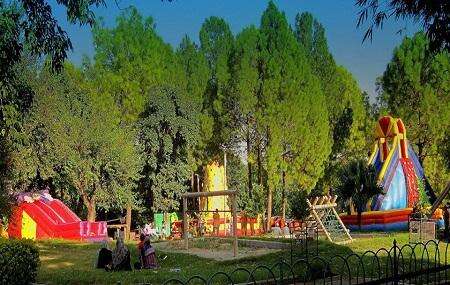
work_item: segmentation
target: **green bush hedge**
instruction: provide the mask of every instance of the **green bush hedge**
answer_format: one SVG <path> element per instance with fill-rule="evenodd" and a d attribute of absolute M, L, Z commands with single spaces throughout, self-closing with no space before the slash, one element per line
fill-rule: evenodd
<path fill-rule="evenodd" d="M 40 263 L 39 258 L 39 252 L 33 241 L 29 240 L 20 240 L 0 238 L 0 284 L 29 284 L 35 281 L 37 274 L 38 267 Z"/>

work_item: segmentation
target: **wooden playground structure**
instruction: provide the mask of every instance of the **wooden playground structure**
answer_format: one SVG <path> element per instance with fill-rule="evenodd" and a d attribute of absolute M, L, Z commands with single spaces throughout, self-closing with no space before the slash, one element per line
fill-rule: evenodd
<path fill-rule="evenodd" d="M 318 227 L 325 235 L 330 242 L 341 244 L 347 243 L 353 240 L 348 230 L 343 223 L 338 214 L 335 208 L 336 206 L 337 195 L 332 196 L 324 196 L 316 197 L 312 199 L 307 199 L 307 202 L 310 209 L 310 217 L 317 223 Z"/>
<path fill-rule="evenodd" d="M 233 253 L 236 258 L 238 251 L 237 228 L 237 205 L 236 198 L 237 192 L 233 190 L 222 190 L 224 191 L 204 192 L 189 192 L 182 195 L 183 203 L 183 238 L 185 242 L 185 249 L 188 250 L 189 248 L 189 240 L 188 231 L 189 227 L 188 220 L 188 212 L 193 212 L 188 210 L 188 199 L 194 199 L 204 197 L 224 196 L 228 196 L 231 200 L 231 210 L 226 212 L 232 212 L 232 224 L 233 246 Z M 204 212 L 212 212 L 207 210 L 198 210 L 194 212 L 198 212 L 200 213 Z"/>

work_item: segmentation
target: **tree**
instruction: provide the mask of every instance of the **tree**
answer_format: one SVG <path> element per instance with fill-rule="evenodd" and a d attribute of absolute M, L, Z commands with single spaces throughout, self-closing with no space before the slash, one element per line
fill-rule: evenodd
<path fill-rule="evenodd" d="M 210 156 L 216 156 L 220 155 L 221 147 L 229 144 L 230 136 L 229 107 L 226 105 L 230 103 L 227 97 L 227 93 L 230 77 L 229 61 L 233 46 L 234 39 L 228 24 L 222 19 L 214 16 L 205 20 L 200 30 L 199 36 L 200 40 L 200 48 L 206 59 L 210 72 L 210 77 L 208 80 L 208 84 L 204 99 L 204 107 L 213 119 L 213 135 L 209 144 L 208 148 Z"/>
<path fill-rule="evenodd" d="M 180 197 L 189 187 L 188 181 L 193 168 L 193 163 L 192 151 L 198 139 L 198 127 L 196 114 L 191 111 L 196 108 L 185 94 L 175 89 L 168 87 L 160 87 L 151 91 L 150 95 L 151 101 L 149 101 L 139 121 L 139 140 L 143 147 L 145 163 L 141 183 L 145 196 L 146 202 L 150 205 L 153 212 L 166 212 L 178 209 Z"/>
<path fill-rule="evenodd" d="M 154 22 L 151 17 L 143 18 L 134 7 L 123 12 L 116 20 L 116 27 L 109 28 L 98 22 L 94 27 L 93 32 L 95 50 L 94 61 L 91 65 L 88 61 L 87 68 L 90 76 L 95 79 L 93 88 L 95 92 L 111 94 L 121 112 L 122 122 L 131 125 L 135 123 L 149 101 L 148 92 L 153 88 L 166 84 L 175 84 L 181 88 L 186 85 L 183 70 L 169 44 L 164 43 L 160 36 L 156 35 Z"/>
<path fill-rule="evenodd" d="M 430 45 L 430 50 L 433 51 L 445 50 L 449 51 L 450 47 L 450 31 L 449 27 L 450 17 L 450 5 L 449 1 L 443 0 L 430 1 L 426 0 L 398 0 L 394 1 L 378 0 L 356 0 L 356 5 L 361 8 L 358 14 L 358 27 L 362 26 L 366 21 L 370 21 L 368 28 L 365 33 L 363 40 L 369 39 L 372 40 L 374 28 L 382 28 L 385 21 L 394 16 L 395 20 L 404 19 L 411 19 L 418 23 L 421 23 L 423 28 L 426 32 Z"/>
<path fill-rule="evenodd" d="M 186 79 L 186 91 L 190 96 L 193 103 L 192 107 L 196 108 L 193 111 L 198 117 L 200 135 L 195 148 L 196 165 L 203 165 L 207 163 L 209 159 L 208 152 L 208 145 L 213 135 L 213 128 L 214 120 L 212 116 L 208 111 L 206 104 L 206 93 L 208 82 L 206 79 L 210 78 L 210 70 L 203 52 L 200 51 L 196 44 L 191 41 L 186 35 L 182 41 L 177 51 L 178 58 L 184 70 Z"/>
<path fill-rule="evenodd" d="M 318 185 L 319 191 L 317 192 L 327 191 L 332 184 L 334 180 L 338 179 L 337 175 L 339 166 L 344 161 L 356 157 L 361 157 L 366 146 L 367 128 L 367 115 L 364 106 L 363 97 L 356 81 L 348 71 L 341 66 L 337 66 L 329 50 L 324 27 L 314 18 L 312 14 L 306 12 L 296 16 L 296 36 L 299 43 L 305 50 L 308 56 L 308 60 L 312 68 L 312 72 L 319 78 L 322 90 L 325 96 L 329 117 L 330 132 L 333 142 L 332 150 L 326 166 L 326 171 L 327 175 L 322 177 Z"/>
<path fill-rule="evenodd" d="M 33 88 L 36 92 L 36 97 L 29 117 L 25 122 L 25 130 L 27 137 L 22 148 L 13 154 L 12 161 L 14 172 L 13 178 L 17 188 L 30 186 L 36 178 L 52 182 L 64 182 L 80 196 L 87 210 L 87 221 L 95 221 L 97 207 L 106 209 L 121 207 L 135 202 L 133 191 L 140 176 L 141 162 L 133 138 L 133 134 L 130 130 L 122 128 L 120 124 L 119 113 L 112 98 L 107 96 L 94 96 L 84 90 L 83 76 L 75 69 L 67 65 L 65 73 L 58 75 L 43 71 Z"/>
<path fill-rule="evenodd" d="M 259 69 L 260 49 L 259 42 L 260 38 L 259 31 L 256 27 L 250 26 L 237 35 L 235 46 L 233 50 L 231 62 L 232 68 L 231 85 L 230 87 L 233 100 L 235 103 L 232 114 L 235 129 L 238 137 L 245 142 L 246 159 L 247 167 L 247 182 L 249 195 L 251 198 L 253 185 L 253 166 L 255 162 L 254 150 L 256 146 L 257 132 L 257 113 L 261 112 L 258 100 L 258 96 L 260 89 L 260 74 Z"/>
<path fill-rule="evenodd" d="M 366 210 L 367 203 L 376 195 L 381 194 L 383 190 L 377 181 L 377 174 L 376 169 L 372 166 L 367 164 L 367 161 L 363 160 L 353 160 L 342 166 L 340 174 L 340 180 L 336 188 L 339 196 L 347 202 L 350 209 L 351 209 L 353 204 L 357 209 L 359 225 L 361 226 L 361 218 L 362 212 Z"/>
<path fill-rule="evenodd" d="M 35 57 L 50 56 L 53 70 L 59 70 L 67 56 L 67 52 L 72 46 L 69 38 L 54 18 L 50 5 L 45 0 L 33 1 L 26 0 L 14 1 L 8 1 L 0 0 L 0 135 L 0 196 L 4 197 L 4 201 L 9 200 L 8 194 L 9 190 L 10 154 L 14 134 L 19 134 L 16 130 L 21 128 L 22 118 L 29 108 L 33 94 L 26 81 L 22 81 L 23 77 L 17 70 L 21 63 L 30 56 Z M 102 4 L 104 0 L 95 0 L 85 3 L 85 1 L 77 0 L 73 1 L 58 1 L 58 3 L 66 8 L 68 18 L 71 23 L 90 24 L 93 20 L 93 14 L 90 9 L 93 6 Z M 0 213 L 5 213 L 1 209 Z"/>
<path fill-rule="evenodd" d="M 422 33 L 418 33 L 411 38 L 405 38 L 399 47 L 394 50 L 393 56 L 380 81 L 382 91 L 380 95 L 380 101 L 386 106 L 393 116 L 400 117 L 405 123 L 408 138 L 417 148 L 418 157 L 433 188 L 438 191 L 444 188 L 450 174 L 449 168 L 445 164 L 445 146 L 450 130 L 450 73 L 450 55 L 446 51 L 435 54 L 430 52 L 427 37 Z"/>
<path fill-rule="evenodd" d="M 53 69 L 60 69 L 67 56 L 67 51 L 72 48 L 72 44 L 66 33 L 58 24 L 53 15 L 50 4 L 45 0 L 34 1 L 24 0 L 15 1 L 12 3 L 8 1 L 0 0 L 0 30 L 2 30 L 0 42 L 0 57 L 1 61 L 0 76 L 0 82 L 9 77 L 9 69 L 14 63 L 19 62 L 25 49 L 33 55 L 38 56 L 50 56 Z M 104 0 L 92 0 L 87 3 L 81 0 L 70 1 L 64 0 L 59 0 L 57 4 L 65 6 L 68 20 L 73 24 L 78 23 L 82 25 L 87 24 L 93 25 L 94 20 L 94 15 L 91 9 L 94 6 L 104 5 Z"/>
<path fill-rule="evenodd" d="M 302 189 L 311 190 L 323 174 L 324 164 L 331 150 L 331 141 L 329 135 L 328 114 L 324 96 L 317 79 L 312 73 L 304 50 L 298 45 L 293 32 L 290 28 L 284 15 L 277 8 L 273 2 L 270 2 L 261 19 L 261 55 L 260 64 L 262 68 L 260 72 L 261 84 L 259 96 L 259 102 L 262 111 L 259 115 L 262 132 L 266 138 L 267 144 L 265 151 L 266 168 L 268 176 L 267 183 L 268 198 L 267 207 L 268 228 L 270 228 L 270 222 L 272 207 L 272 192 L 277 186 L 282 184 L 282 172 L 286 173 L 287 184 L 298 184 Z M 282 159 L 284 153 L 290 153 L 291 158 L 289 163 Z"/>

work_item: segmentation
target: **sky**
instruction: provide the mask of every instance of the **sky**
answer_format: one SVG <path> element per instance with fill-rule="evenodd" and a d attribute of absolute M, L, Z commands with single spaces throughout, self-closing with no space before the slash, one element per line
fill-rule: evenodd
<path fill-rule="evenodd" d="M 375 31 L 373 41 L 361 42 L 365 31 L 356 27 L 358 8 L 354 6 L 354 0 L 280 0 L 275 2 L 279 9 L 285 13 L 289 23 L 294 27 L 295 14 L 308 11 L 325 26 L 329 47 L 337 63 L 344 66 L 353 74 L 361 89 L 367 91 L 373 100 L 375 96 L 375 80 L 382 74 L 391 58 L 393 50 L 402 40 L 405 35 L 410 35 L 419 30 L 418 26 L 410 22 L 389 20 L 384 26 L 382 30 Z M 134 5 L 142 15 L 153 17 L 158 34 L 167 42 L 176 48 L 185 34 L 198 43 L 198 34 L 202 24 L 207 17 L 216 16 L 224 18 L 228 23 L 233 33 L 237 34 L 245 27 L 252 24 L 259 26 L 261 15 L 267 6 L 268 0 L 175 0 L 171 2 L 164 0 L 117 0 L 117 6 L 115 0 L 106 0 L 107 6 L 94 9 L 95 15 L 102 18 L 107 26 L 114 27 L 115 19 L 127 6 Z M 90 27 L 69 24 L 66 19 L 65 9 L 55 4 L 56 0 L 51 0 L 56 17 L 71 39 L 74 48 L 68 57 L 77 64 L 81 63 L 82 55 L 92 56 L 94 52 Z M 397 33 L 400 29 L 405 31 L 401 34 Z"/>

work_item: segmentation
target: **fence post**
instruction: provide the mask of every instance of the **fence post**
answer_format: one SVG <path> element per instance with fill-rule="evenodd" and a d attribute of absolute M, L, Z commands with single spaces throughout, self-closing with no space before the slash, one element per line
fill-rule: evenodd
<path fill-rule="evenodd" d="M 292 266 L 293 262 L 293 240 L 295 235 L 294 235 L 292 230 L 290 230 L 290 238 L 291 236 L 290 243 L 290 263 Z"/>
<path fill-rule="evenodd" d="M 397 285 L 399 280 L 398 264 L 397 251 L 397 243 L 396 239 L 394 239 L 393 244 L 394 253 L 393 260 L 393 270 L 394 284 Z"/>

